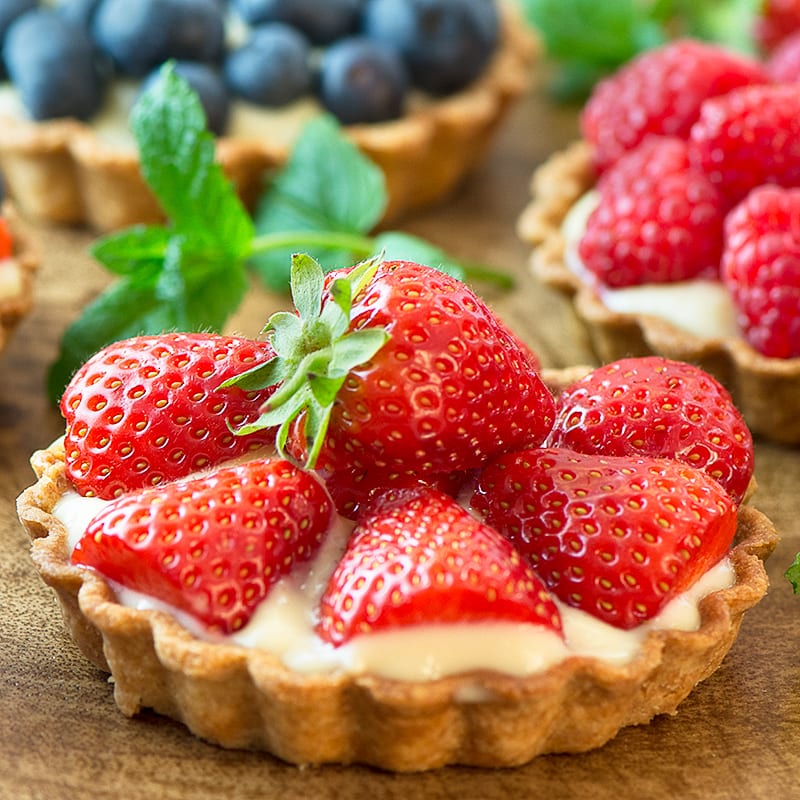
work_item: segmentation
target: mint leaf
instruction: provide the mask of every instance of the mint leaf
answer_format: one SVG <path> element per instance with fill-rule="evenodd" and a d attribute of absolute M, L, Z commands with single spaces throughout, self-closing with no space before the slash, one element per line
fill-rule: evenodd
<path fill-rule="evenodd" d="M 266 252 L 256 247 L 251 263 L 267 287 L 284 292 L 290 283 L 291 255 L 299 249 L 309 252 L 328 272 L 332 268 L 349 265 L 373 252 L 371 242 L 357 236 L 371 231 L 382 217 L 387 201 L 385 183 L 382 172 L 345 137 L 332 117 L 326 115 L 308 121 L 295 144 L 287 162 L 274 178 L 258 204 L 255 215 L 255 225 L 259 238 L 282 232 L 325 232 L 317 243 L 311 235 L 300 249 L 291 241 L 282 246 L 274 241 Z"/>
<path fill-rule="evenodd" d="M 378 235 L 375 239 L 375 250 L 382 252 L 386 261 L 397 260 L 415 261 L 430 266 L 455 277 L 460 280 L 465 280 L 465 271 L 461 265 L 442 250 L 424 239 L 400 231 L 387 231 Z"/>
<path fill-rule="evenodd" d="M 795 556 L 795 560 L 791 566 L 785 571 L 785 577 L 789 580 L 793 587 L 794 594 L 800 594 L 800 552 Z"/>
<path fill-rule="evenodd" d="M 170 235 L 166 228 L 155 226 L 136 226 L 116 234 L 108 235 L 95 241 L 90 248 L 90 254 L 112 273 L 119 275 L 126 275 L 142 272 L 159 270 L 164 259 Z"/>

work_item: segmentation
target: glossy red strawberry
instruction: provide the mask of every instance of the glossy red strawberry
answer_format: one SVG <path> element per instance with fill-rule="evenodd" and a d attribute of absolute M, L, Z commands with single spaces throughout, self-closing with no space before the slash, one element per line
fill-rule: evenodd
<path fill-rule="evenodd" d="M 268 361 L 275 354 L 267 343 L 206 333 L 172 333 L 124 340 L 110 345 L 88 360 L 76 373 L 63 394 L 60 406 L 66 421 L 65 447 L 67 474 L 80 493 L 109 499 L 123 492 L 173 480 L 274 442 L 274 431 L 263 431 L 239 438 L 230 430 L 258 417 L 259 406 L 272 393 L 272 389 L 249 393 L 237 388 L 220 388 L 225 379 Z"/>
<path fill-rule="evenodd" d="M 420 487 L 387 492 L 375 501 L 361 518 L 321 598 L 318 632 L 323 639 L 338 646 L 359 633 L 424 624 L 502 621 L 532 623 L 560 633 L 561 625 L 559 611 L 537 577 L 511 545 L 498 532 L 481 523 L 448 496 L 433 489 Z"/>
<path fill-rule="evenodd" d="M 10 258 L 13 255 L 14 243 L 10 228 L 6 218 L 0 215 L 0 259 Z"/>
<path fill-rule="evenodd" d="M 226 467 L 197 478 L 166 484 L 157 490 L 140 490 L 113 500 L 94 518 L 72 554 L 73 563 L 94 567 L 112 581 L 156 598 L 194 616 L 209 628 L 227 634 L 242 628 L 276 581 L 296 564 L 311 558 L 325 537 L 333 516 L 333 506 L 324 488 L 314 475 L 278 458 Z"/>
<path fill-rule="evenodd" d="M 742 200 L 752 189 L 767 183 L 790 187 L 800 185 L 800 94 L 795 83 L 744 87 L 705 101 L 689 135 L 690 157 L 693 164 L 704 172 L 720 191 L 729 209 Z"/>
<path fill-rule="evenodd" d="M 596 86 L 581 115 L 581 128 L 584 138 L 592 145 L 595 162 L 600 171 L 605 170 L 624 153 L 634 148 L 650 135 L 686 137 L 699 112 L 701 105 L 706 98 L 726 93 L 735 87 L 768 82 L 762 66 L 754 60 L 726 50 L 717 45 L 688 39 L 680 39 L 643 53 Z"/>
<path fill-rule="evenodd" d="M 726 220 L 726 242 L 722 265 L 722 278 L 737 308 L 739 323 L 748 342 L 761 354 L 775 358 L 791 358 L 800 356 L 800 189 L 784 189 L 773 186 L 764 186 L 753 190 L 744 201 L 729 214 Z"/>
<path fill-rule="evenodd" d="M 569 448 L 579 452 L 616 456 L 644 456 L 673 458 L 704 471 L 720 483 L 737 503 L 743 498 L 754 471 L 754 453 L 752 435 L 726 389 L 713 377 L 697 366 L 656 356 L 622 359 L 598 368 L 563 391 L 557 399 L 557 415 L 547 445 Z"/>
<path fill-rule="evenodd" d="M 779 83 L 795 83 L 800 81 L 800 20 L 798 27 L 778 45 L 765 61 L 765 67 L 772 81 Z M 800 3 L 797 9 L 800 13 Z"/>
<path fill-rule="evenodd" d="M 717 277 L 722 248 L 723 206 L 719 192 L 704 173 L 690 164 L 687 143 L 675 137 L 651 137 L 617 160 L 602 176 L 598 183 L 599 203 L 589 218 L 578 248 L 582 262 L 603 284 L 614 287 L 685 280 L 704 275 Z"/>
<path fill-rule="evenodd" d="M 800 29 L 800 0 L 763 0 L 759 4 L 758 13 L 755 20 L 754 37 L 755 41 L 767 53 L 771 52 L 790 36 Z"/>
<path fill-rule="evenodd" d="M 423 477 L 474 468 L 501 452 L 541 443 L 553 422 L 553 401 L 526 349 L 467 285 L 435 269 L 415 263 L 373 261 L 323 277 L 318 264 L 302 258 L 293 265 L 293 291 L 299 315 L 281 314 L 268 326 L 273 344 L 284 366 L 282 370 L 258 370 L 239 384 L 246 388 L 259 387 L 259 372 L 284 383 L 265 405 L 266 411 L 259 424 L 281 424 L 279 444 L 286 439 L 291 455 L 317 468 L 324 477 L 337 474 L 367 475 L 361 489 L 368 493 L 386 473 Z"/>
<path fill-rule="evenodd" d="M 616 627 L 630 629 L 655 616 L 672 598 L 683 591 L 727 553 L 736 529 L 736 506 L 720 485 L 705 473 L 672 460 L 588 455 L 558 448 L 541 448 L 505 455 L 481 473 L 472 502 L 488 524 L 500 530 L 525 555 L 549 589 L 565 603 L 581 609 Z"/>

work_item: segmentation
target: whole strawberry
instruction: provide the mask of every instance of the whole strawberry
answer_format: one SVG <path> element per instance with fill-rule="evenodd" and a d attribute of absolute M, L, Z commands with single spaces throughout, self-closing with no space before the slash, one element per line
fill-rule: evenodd
<path fill-rule="evenodd" d="M 690 158 L 694 165 L 705 172 L 721 193 L 728 210 L 744 198 L 752 189 L 767 183 L 790 187 L 800 185 L 800 95 L 795 84 L 752 86 L 734 90 L 726 95 L 709 99 L 703 104 L 698 120 L 692 127 L 689 138 Z"/>
<path fill-rule="evenodd" d="M 556 400 L 556 420 L 546 444 L 589 454 L 671 458 L 702 470 L 719 482 L 737 504 L 743 498 L 754 471 L 754 452 L 752 435 L 726 389 L 713 377 L 697 366 L 656 356 L 621 359 L 596 369 L 564 390 Z"/>
<path fill-rule="evenodd" d="M 561 634 L 560 614 L 541 582 L 507 539 L 469 514 L 450 497 L 433 489 L 421 487 L 388 492 L 376 499 L 359 520 L 343 556 L 330 579 L 321 600 L 318 632 L 322 639 L 338 646 L 359 634 L 423 624 L 485 622 L 531 623 Z"/>
<path fill-rule="evenodd" d="M 107 346 L 87 361 L 72 378 L 61 399 L 60 408 L 66 420 L 65 448 L 67 475 L 81 494 L 108 499 L 130 490 L 157 485 L 215 465 L 274 442 L 274 432 L 264 431 L 238 438 L 231 430 L 258 417 L 258 408 L 272 392 L 272 388 L 251 394 L 238 388 L 221 388 L 222 382 L 248 368 L 266 363 L 274 354 L 268 343 L 204 333 L 170 333 L 124 340 Z"/>
<path fill-rule="evenodd" d="M 333 517 L 333 505 L 318 478 L 281 459 L 267 459 L 224 468 L 201 477 L 167 484 L 157 489 L 132 492 L 112 501 L 92 520 L 73 552 L 72 563 L 94 567 L 109 579 L 146 594 L 192 615 L 213 631 L 228 634 L 243 627 L 277 580 L 296 564 L 312 557 L 325 537 Z"/>
<path fill-rule="evenodd" d="M 277 443 L 301 461 L 338 481 L 362 479 L 350 488 L 366 498 L 388 472 L 406 480 L 475 468 L 501 452 L 542 443 L 553 421 L 553 401 L 526 349 L 467 285 L 435 269 L 412 262 L 375 260 L 324 276 L 318 264 L 305 256 L 293 260 L 293 293 L 299 314 L 282 313 L 273 317 L 266 329 L 279 358 L 276 367 L 258 369 L 237 382 L 244 388 L 256 388 L 277 380 L 284 383 L 265 404 L 265 413 L 255 425 L 280 426 Z"/>
<path fill-rule="evenodd" d="M 775 358 L 790 358 L 800 356 L 800 189 L 784 189 L 773 186 L 764 186 L 753 190 L 742 203 L 729 214 L 726 220 L 726 241 L 722 264 L 722 278 L 731 295 L 738 312 L 739 323 L 748 342 L 761 354 Z"/>
<path fill-rule="evenodd" d="M 580 122 L 583 137 L 592 145 L 596 167 L 602 172 L 626 152 L 634 148 L 651 134 L 681 137 L 685 138 L 698 115 L 702 103 L 709 97 L 724 94 L 736 87 L 767 82 L 767 78 L 762 66 L 754 60 L 726 50 L 718 45 L 687 39 L 679 39 L 639 55 L 611 76 L 597 84 L 582 113 Z"/>
<path fill-rule="evenodd" d="M 505 455 L 482 472 L 471 502 L 488 524 L 498 529 L 526 556 L 547 587 L 564 603 L 581 609 L 616 627 L 630 629 L 655 616 L 672 598 L 683 591 L 723 557 L 729 549 L 737 526 L 736 506 L 719 484 L 703 472 L 673 460 L 589 455 L 558 448 L 541 448 Z"/>
<path fill-rule="evenodd" d="M 599 203 L 590 216 L 579 245 L 581 260 L 588 270 L 607 286 L 615 287 L 685 280 L 702 275 L 717 276 L 722 247 L 723 208 L 720 194 L 704 173 L 690 165 L 687 142 L 674 137 L 651 137 L 620 158 L 603 174 L 598 183 Z"/>

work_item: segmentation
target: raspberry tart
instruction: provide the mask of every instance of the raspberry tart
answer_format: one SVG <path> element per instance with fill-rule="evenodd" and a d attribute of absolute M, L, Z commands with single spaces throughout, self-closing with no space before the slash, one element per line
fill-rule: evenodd
<path fill-rule="evenodd" d="M 582 752 L 606 743 L 620 729 L 673 711 L 696 685 L 714 672 L 735 640 L 743 616 L 768 590 L 763 563 L 777 541 L 772 523 L 748 503 L 754 487 L 750 433 L 721 384 L 695 367 L 663 359 L 638 359 L 600 371 L 541 372 L 535 357 L 467 287 L 429 268 L 408 262 L 372 263 L 327 276 L 297 262 L 309 285 L 296 293 L 299 314 L 278 314 L 269 322 L 267 342 L 205 334 L 169 334 L 114 343 L 88 360 L 63 394 L 66 436 L 31 459 L 38 480 L 18 498 L 19 517 L 31 537 L 34 563 L 59 599 L 68 629 L 87 658 L 113 676 L 115 702 L 129 716 L 146 707 L 181 721 L 196 735 L 225 747 L 259 749 L 296 764 L 362 763 L 397 771 L 418 771 L 449 764 L 500 767 L 519 765 L 544 752 Z M 314 364 L 314 393 L 295 380 L 297 359 Z M 651 430 L 681 430 L 681 436 L 641 440 L 642 419 Z M 307 330 L 332 330 L 309 348 Z"/>
<path fill-rule="evenodd" d="M 655 354 L 698 364 L 724 382 L 754 433 L 791 445 L 800 442 L 800 334 L 796 327 L 800 289 L 796 263 L 795 190 L 800 178 L 797 159 L 782 142 L 793 140 L 797 120 L 795 86 L 775 80 L 769 63 L 730 53 L 715 45 L 681 39 L 638 57 L 597 87 L 581 115 L 582 138 L 538 168 L 531 183 L 531 201 L 518 219 L 519 236 L 534 247 L 530 266 L 537 277 L 569 297 L 600 361 L 609 361 L 631 355 Z"/>
<path fill-rule="evenodd" d="M 437 2 L 434 19 L 443 21 L 436 27 L 408 20 L 407 48 L 390 59 L 402 31 L 386 46 L 386 20 L 421 13 L 413 0 L 374 2 L 369 32 L 356 2 L 248 3 L 241 0 L 171 0 L 163 5 L 147 0 L 132 18 L 125 3 L 114 0 L 47 7 L 35 1 L 20 4 L 17 18 L 0 22 L 9 26 L 3 52 L 10 77 L 0 88 L 0 165 L 10 193 L 24 213 L 57 223 L 84 223 L 102 231 L 160 219 L 160 210 L 139 172 L 135 143 L 127 128 L 127 116 L 142 83 L 166 59 L 176 60 L 178 70 L 203 99 L 210 127 L 217 135 L 217 158 L 248 205 L 261 193 L 265 172 L 282 164 L 305 121 L 326 110 L 339 118 L 348 137 L 384 171 L 389 198 L 386 219 L 442 201 L 480 160 L 510 106 L 529 87 L 537 43 L 511 3 Z M 368 72 L 371 82 L 341 98 L 351 74 L 365 81 Z M 49 68 L 54 52 L 63 53 L 62 62 L 74 65 L 62 72 Z M 153 14 L 166 32 L 157 37 L 148 34 Z M 356 102 L 368 94 L 381 106 L 359 109 Z M 267 74 L 275 77 L 269 86 L 258 82 Z M 458 47 L 469 47 L 470 58 L 462 58 Z M 37 69 L 48 76 L 48 82 L 37 79 Z M 447 47 L 434 38 L 446 34 Z M 313 68 L 320 61 L 319 82 Z M 323 96 L 313 94 L 317 81 Z M 96 67 L 99 50 L 103 68 Z M 67 108 L 64 97 L 75 98 Z"/>

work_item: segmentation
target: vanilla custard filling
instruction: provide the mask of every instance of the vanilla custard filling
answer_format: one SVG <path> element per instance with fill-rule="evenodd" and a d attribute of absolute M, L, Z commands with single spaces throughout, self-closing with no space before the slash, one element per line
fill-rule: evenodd
<path fill-rule="evenodd" d="M 590 190 L 572 207 L 563 221 L 561 230 L 565 241 L 564 261 L 567 268 L 582 280 L 593 286 L 601 302 L 610 310 L 624 314 L 656 316 L 693 335 L 708 339 L 740 337 L 735 310 L 729 294 L 720 281 L 700 279 L 657 284 L 653 283 L 621 288 L 612 288 L 603 285 L 588 272 L 579 255 L 578 248 L 589 216 L 599 201 L 599 192 Z"/>
<path fill-rule="evenodd" d="M 536 674 L 572 656 L 594 657 L 618 666 L 633 660 L 649 631 L 663 629 L 691 631 L 700 627 L 699 601 L 709 593 L 732 586 L 736 576 L 728 558 L 721 560 L 684 593 L 673 599 L 655 618 L 632 630 L 621 630 L 556 600 L 562 618 L 564 638 L 537 625 L 521 623 L 476 623 L 423 625 L 359 635 L 337 648 L 321 640 L 315 631 L 315 611 L 330 576 L 345 548 L 353 524 L 339 517 L 315 558 L 278 581 L 245 627 L 229 637 L 210 637 L 196 619 L 155 599 L 114 584 L 118 603 L 141 610 L 166 610 L 194 634 L 202 638 L 265 650 L 279 658 L 290 669 L 301 674 L 326 673 L 367 674 L 408 681 L 424 681 L 477 670 L 491 670 L 515 676 Z M 70 553 L 92 519 L 109 501 L 83 497 L 70 490 L 60 498 L 52 513 L 66 526 Z"/>

